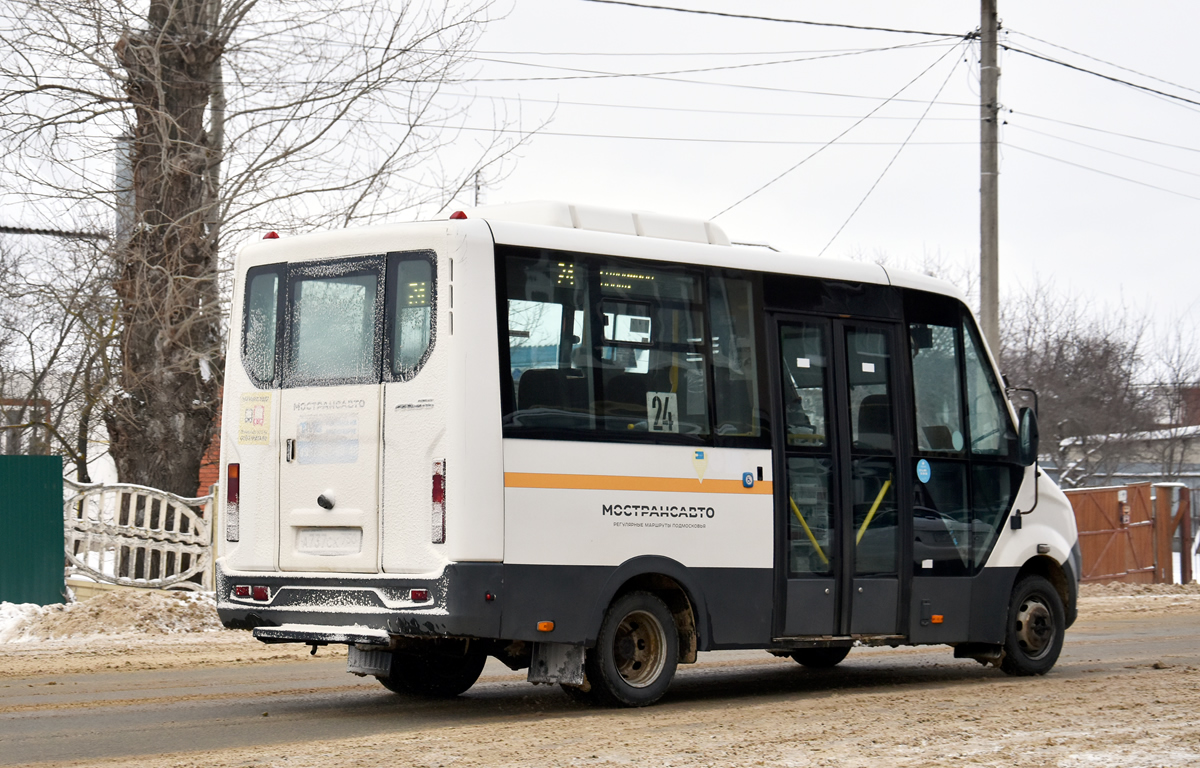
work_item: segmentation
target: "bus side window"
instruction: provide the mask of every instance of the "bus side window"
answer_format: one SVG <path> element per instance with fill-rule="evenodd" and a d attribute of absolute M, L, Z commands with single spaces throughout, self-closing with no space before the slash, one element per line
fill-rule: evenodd
<path fill-rule="evenodd" d="M 1024 469 L 1015 462 L 1016 435 L 1005 400 L 985 355 L 977 333 L 969 318 L 964 318 L 965 393 L 967 401 L 972 467 L 973 550 L 977 566 L 988 555 L 997 536 L 1003 517 L 1011 507 L 1020 484 Z"/>
<path fill-rule="evenodd" d="M 700 276 L 695 270 L 671 265 L 628 263 L 602 257 L 550 252 L 525 250 L 505 257 L 507 323 L 502 338 L 508 347 L 513 411 L 505 416 L 508 428 L 617 433 L 624 437 L 709 434 L 707 366 L 708 360 Z"/>
<path fill-rule="evenodd" d="M 242 359 L 245 370 L 253 382 L 260 386 L 270 386 L 276 379 L 277 342 L 279 326 L 279 305 L 282 264 L 248 269 L 243 324 Z"/>
<path fill-rule="evenodd" d="M 514 427 L 577 430 L 593 429 L 591 386 L 592 361 L 588 346 L 582 341 L 587 325 L 587 272 L 585 266 L 567 255 L 542 252 L 536 257 L 510 257 L 507 261 L 507 328 L 502 330 L 507 336 L 514 413 L 506 417 L 506 424 Z"/>
<path fill-rule="evenodd" d="M 972 454 L 1008 457 L 1016 436 L 1011 425 L 1008 410 L 985 357 L 978 352 L 980 348 L 973 329 L 968 324 L 964 336 L 966 371 L 966 389 L 969 417 L 971 448 Z"/>
<path fill-rule="evenodd" d="M 758 383 L 752 288 L 749 280 L 714 276 L 709 279 L 709 294 L 708 301 L 712 334 L 713 384 L 715 392 L 715 419 L 717 435 L 759 436 L 761 432 Z"/>
<path fill-rule="evenodd" d="M 593 344 L 600 348 L 595 371 L 603 394 L 596 416 L 606 430 L 623 434 L 709 434 L 708 399 L 702 299 L 699 276 L 692 271 L 664 265 L 623 264 L 603 261 L 597 268 L 600 295 L 598 323 L 603 323 L 603 333 L 593 332 Z"/>
<path fill-rule="evenodd" d="M 388 266 L 391 300 L 394 304 L 389 326 L 390 363 L 392 379 L 403 381 L 413 378 L 422 367 L 434 343 L 435 329 L 433 321 L 436 295 L 433 258 L 433 253 L 391 253 L 391 262 Z"/>
<path fill-rule="evenodd" d="M 958 329 L 952 326 L 928 324 L 910 324 L 909 329 L 911 348 L 916 424 L 917 449 L 923 451 L 962 454 L 964 447 L 959 371 Z"/>

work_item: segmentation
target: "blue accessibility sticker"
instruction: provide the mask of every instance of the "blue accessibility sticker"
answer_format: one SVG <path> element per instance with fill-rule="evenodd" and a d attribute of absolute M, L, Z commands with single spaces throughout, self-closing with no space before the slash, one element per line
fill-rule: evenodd
<path fill-rule="evenodd" d="M 927 483 L 931 477 L 931 467 L 929 463 L 926 459 L 921 459 L 918 461 L 916 470 L 918 480 L 922 483 Z"/>
<path fill-rule="evenodd" d="M 742 478 L 743 486 L 746 488 L 752 488 L 755 482 L 755 478 L 754 473 L 750 472 L 744 472 Z"/>

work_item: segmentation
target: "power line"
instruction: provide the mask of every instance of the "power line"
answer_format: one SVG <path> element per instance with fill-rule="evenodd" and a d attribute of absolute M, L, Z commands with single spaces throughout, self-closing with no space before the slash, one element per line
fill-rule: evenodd
<path fill-rule="evenodd" d="M 901 145 L 897 148 L 896 152 L 877 178 L 850 214 L 818 254 L 819 257 L 824 254 L 853 218 L 886 175 L 919 128 L 923 120 L 918 120 Z M 959 62 L 956 55 L 954 64 L 947 76 L 930 101 L 922 115 L 923 119 L 957 70 Z"/>
<path fill-rule="evenodd" d="M 730 211 L 777 182 L 803 165 L 839 140 L 865 121 L 889 103 L 897 99 L 899 95 L 918 81 L 951 53 L 956 52 L 956 48 L 947 51 L 897 91 L 890 97 L 884 100 L 869 112 L 839 134 L 786 170 L 732 204 L 720 211 L 710 218 L 714 219 Z"/>
<path fill-rule="evenodd" d="M 654 10 L 658 10 L 720 17 L 794 24 L 868 31 L 876 31 L 905 34 L 912 34 L 943 37 L 954 37 L 963 38 L 968 36 L 956 33 L 947 33 L 838 23 L 810 21 L 712 11 L 627 2 L 626 0 L 586 0 L 584 1 Z"/>
<path fill-rule="evenodd" d="M 1159 163 L 1090 144 L 1050 133 L 1015 124 L 1006 123 L 1009 127 L 1072 144 L 1099 152 L 1183 174 L 1192 176 L 1200 177 L 1200 173 L 1189 171 L 1176 166 Z"/>
<path fill-rule="evenodd" d="M 623 109 L 740 116 L 772 117 L 811 119 L 858 119 L 860 115 L 846 114 L 791 113 L 784 112 L 678 107 L 575 101 L 555 99 L 544 99 L 516 96 L 483 95 L 451 92 L 444 94 L 466 98 L 480 98 L 493 100 L 551 104 L 569 106 L 593 107 L 607 109 Z M 978 122 L 978 117 L 926 117 L 927 120 L 966 122 Z M 904 116 L 880 115 L 873 118 L 881 120 L 914 120 L 922 118 L 915 116 Z"/>
<path fill-rule="evenodd" d="M 1171 86 L 1195 93 L 1200 94 L 1199 90 L 1127 67 L 1039 38 L 1017 30 L 1009 30 L 1009 32 L 1035 41 L 1111 67 Z"/>
<path fill-rule="evenodd" d="M 1022 116 L 1105 134 L 1172 148 L 1192 152 L 1200 152 L 1200 148 L 1191 147 L 1138 136 L 1104 129 L 1054 118 L 1047 117 L 1030 113 L 1020 113 L 1013 110 L 1007 110 L 1010 114 Z"/>
<path fill-rule="evenodd" d="M 860 49 L 837 53 L 822 54 L 805 57 L 762 62 L 754 62 L 707 67 L 645 72 L 628 73 L 576 68 L 567 66 L 475 57 L 477 61 L 582 73 L 575 75 L 510 78 L 472 78 L 471 82 L 508 82 L 551 81 L 629 77 L 660 78 L 671 75 L 695 74 L 817 61 L 873 53 L 925 47 L 932 45 L 928 41 L 869 49 Z M 945 42 L 954 38 L 947 38 L 936 42 Z M 588 0 L 596 3 L 603 0 Z"/>
<path fill-rule="evenodd" d="M 1114 76 L 1104 74 L 1040 54 L 1005 44 L 999 44 L 1004 50 L 1022 54 L 1030 57 L 1113 82 L 1146 92 L 1200 107 L 1200 101 L 1195 100 L 1131 82 Z"/>
<path fill-rule="evenodd" d="M 496 133 L 530 134 L 536 136 L 543 136 L 618 140 L 663 141 L 691 143 L 710 143 L 764 145 L 812 146 L 818 145 L 824 146 L 830 143 L 821 141 L 724 138 L 610 134 L 544 131 L 528 131 L 512 128 L 493 128 L 469 126 L 446 126 L 444 130 Z M 903 142 L 891 141 L 848 141 L 840 143 L 845 146 L 894 146 Z M 975 141 L 930 141 L 928 142 L 909 142 L 914 145 L 931 146 L 975 145 Z M 408 127 L 407 124 L 383 120 L 361 120 L 357 122 L 379 125 Z M 420 127 L 437 127 L 435 126 L 416 126 Z"/>
<path fill-rule="evenodd" d="M 1003 146 L 1016 150 L 1106 176 L 1190 199 L 1200 201 L 1200 196 L 1196 196 L 1137 180 L 1070 161 L 1050 155 L 1027 149 L 1018 145 L 1007 142 Z"/>

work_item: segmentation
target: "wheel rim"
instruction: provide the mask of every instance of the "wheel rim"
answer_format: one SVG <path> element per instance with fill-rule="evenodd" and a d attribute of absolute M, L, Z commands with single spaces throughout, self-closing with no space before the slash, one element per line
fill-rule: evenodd
<path fill-rule="evenodd" d="M 1046 655 L 1051 649 L 1055 636 L 1055 630 L 1052 613 L 1048 605 L 1038 596 L 1034 595 L 1027 598 L 1020 607 L 1015 620 L 1016 638 L 1021 648 L 1030 659 L 1038 659 Z"/>
<path fill-rule="evenodd" d="M 625 616 L 617 627 L 613 642 L 613 655 L 616 668 L 622 679 L 632 687 L 643 688 L 653 684 L 659 677 L 666 663 L 665 652 L 667 644 L 664 629 L 653 615 L 644 611 L 634 611 Z"/>

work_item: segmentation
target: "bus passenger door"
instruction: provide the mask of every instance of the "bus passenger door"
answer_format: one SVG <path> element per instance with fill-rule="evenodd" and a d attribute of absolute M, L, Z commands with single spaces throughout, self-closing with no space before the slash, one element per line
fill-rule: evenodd
<path fill-rule="evenodd" d="M 779 319 L 776 324 L 776 429 L 775 446 L 782 465 L 776 469 L 787 482 L 777 484 L 777 510 L 786 519 L 779 528 L 782 539 L 782 631 L 784 636 L 892 635 L 897 631 L 899 594 L 898 573 L 901 541 L 897 506 L 894 368 L 892 357 L 895 341 L 893 329 L 875 324 L 817 318 Z"/>

